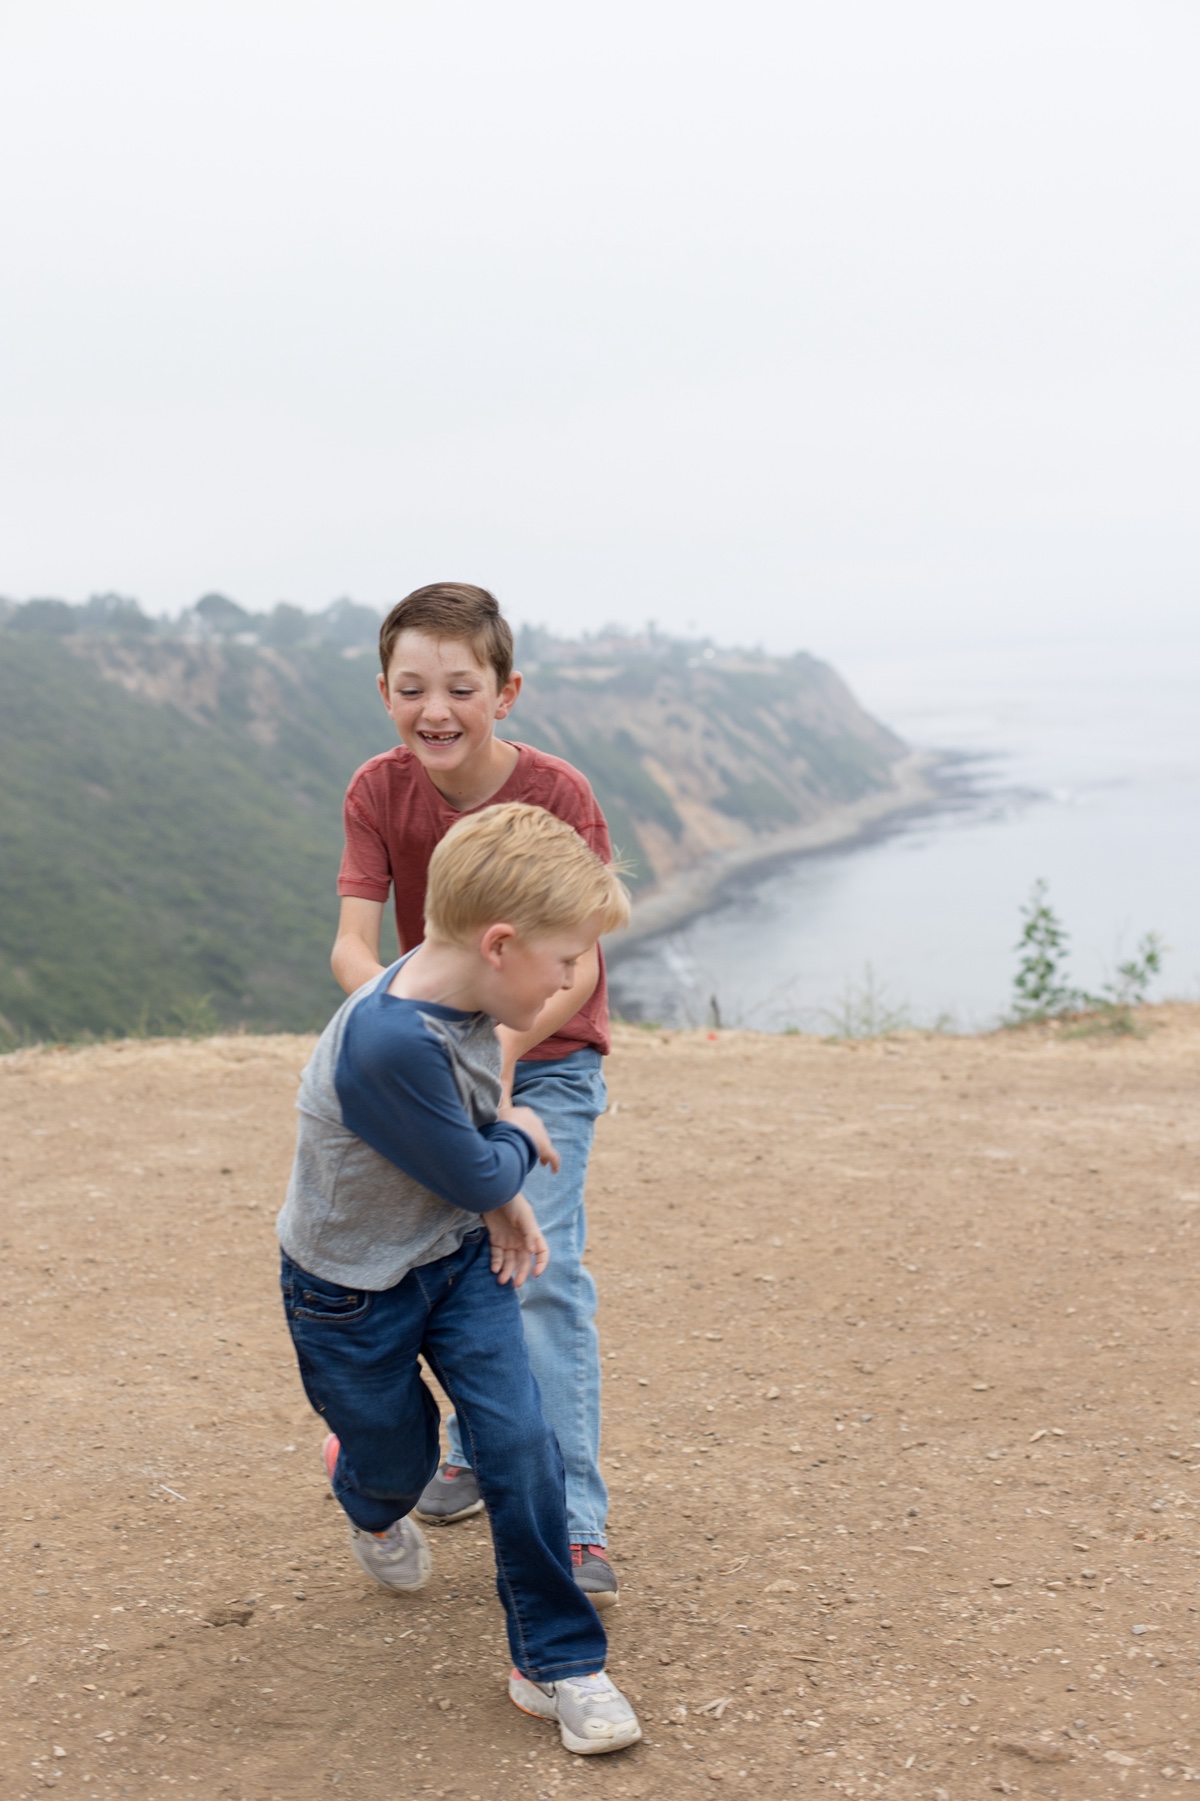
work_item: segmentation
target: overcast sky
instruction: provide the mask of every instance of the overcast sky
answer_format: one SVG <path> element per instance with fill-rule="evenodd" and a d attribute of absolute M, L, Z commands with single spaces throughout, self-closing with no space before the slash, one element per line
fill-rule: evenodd
<path fill-rule="evenodd" d="M 615 619 L 837 654 L 885 641 L 1182 629 L 1200 615 L 1200 231 L 1200 10 L 1193 0 L 726 0 L 425 0 L 85 0 L 6 0 L 0 11 L 0 380 L 0 593 L 79 598 L 112 588 L 172 612 L 214 587 L 257 609 L 283 598 L 316 607 L 341 594 L 381 606 L 428 579 L 467 579 L 493 586 L 512 615 L 571 630 Z"/>

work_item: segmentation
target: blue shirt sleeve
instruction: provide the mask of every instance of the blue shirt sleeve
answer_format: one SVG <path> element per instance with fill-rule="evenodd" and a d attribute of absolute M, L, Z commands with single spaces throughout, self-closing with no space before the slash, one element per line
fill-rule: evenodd
<path fill-rule="evenodd" d="M 513 1200 L 537 1160 L 537 1150 L 527 1132 L 503 1120 L 477 1128 L 464 1107 L 444 1045 L 426 1029 L 416 1009 L 393 1001 L 381 1008 L 368 1003 L 355 1008 L 348 1020 L 337 1060 L 335 1083 L 345 1127 L 405 1173 L 449 1203 L 470 1211 L 485 1212 Z"/>

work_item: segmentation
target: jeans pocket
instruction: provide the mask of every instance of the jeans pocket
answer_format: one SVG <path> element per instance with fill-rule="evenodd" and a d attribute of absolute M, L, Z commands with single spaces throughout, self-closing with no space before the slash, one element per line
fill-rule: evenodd
<path fill-rule="evenodd" d="M 288 1310 L 293 1318 L 330 1325 L 341 1325 L 359 1322 L 369 1314 L 374 1298 L 372 1292 L 361 1289 L 349 1289 L 295 1268 L 293 1275 Z"/>

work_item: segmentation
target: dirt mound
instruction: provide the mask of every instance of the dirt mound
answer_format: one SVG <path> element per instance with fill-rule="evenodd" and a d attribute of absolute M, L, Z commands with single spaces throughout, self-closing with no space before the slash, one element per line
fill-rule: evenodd
<path fill-rule="evenodd" d="M 273 1220 L 289 1167 L 296 1080 L 310 1040 L 249 1037 L 16 1054 L 0 1062 L 6 1278 L 3 1288 L 6 1564 L 0 1794 L 29 1797 L 56 1783 L 77 1796 L 396 1797 L 695 1796 L 711 1781 L 746 1795 L 1057 1796 L 1152 1795 L 1198 1779 L 1195 1582 L 1200 1456 L 1192 1238 L 1200 1202 L 1200 1008 L 1150 1011 L 1138 1039 L 915 1038 L 858 1046 L 732 1034 L 621 1033 L 591 1182 L 592 1258 L 602 1292 L 612 1544 L 624 1601 L 609 1617 L 613 1671 L 642 1709 L 647 1743 L 614 1759 L 575 1760 L 505 1700 L 506 1658 L 485 1525 L 437 1533 L 433 1585 L 412 1601 L 383 1597 L 354 1568 L 319 1465 L 320 1430 L 300 1392 L 275 1290 Z"/>

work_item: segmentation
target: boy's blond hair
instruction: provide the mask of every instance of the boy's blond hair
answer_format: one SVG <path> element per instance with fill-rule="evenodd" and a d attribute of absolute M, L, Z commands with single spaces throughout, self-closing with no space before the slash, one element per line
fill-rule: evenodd
<path fill-rule="evenodd" d="M 467 944 L 478 931 L 500 921 L 511 925 L 521 938 L 532 938 L 566 930 L 598 915 L 601 934 L 626 925 L 630 910 L 629 896 L 615 869 L 601 861 L 570 825 L 541 808 L 520 802 L 489 807 L 456 823 L 436 847 L 429 863 L 425 908 L 426 931 L 430 937 L 458 944 Z"/>

